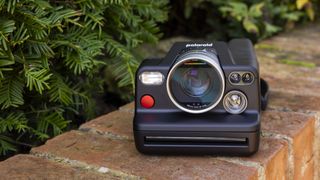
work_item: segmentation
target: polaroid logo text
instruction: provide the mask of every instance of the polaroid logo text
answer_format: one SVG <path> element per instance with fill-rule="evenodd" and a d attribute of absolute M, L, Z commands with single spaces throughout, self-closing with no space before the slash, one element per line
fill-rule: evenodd
<path fill-rule="evenodd" d="M 195 43 L 193 44 L 186 44 L 186 47 L 212 47 L 213 45 L 213 43 L 199 44 Z"/>

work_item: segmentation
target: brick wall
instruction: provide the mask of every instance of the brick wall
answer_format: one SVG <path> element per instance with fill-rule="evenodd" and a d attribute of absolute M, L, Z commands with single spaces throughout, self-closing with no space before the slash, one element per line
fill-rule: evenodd
<path fill-rule="evenodd" d="M 268 110 L 262 114 L 262 128 L 260 149 L 257 153 L 249 157 L 177 156 L 148 156 L 139 154 L 135 149 L 132 134 L 133 103 L 123 106 L 119 110 L 97 118 L 84 124 L 77 130 L 67 132 L 48 141 L 45 145 L 33 149 L 29 155 L 18 155 L 0 163 L 0 169 L 1 179 L 138 179 L 142 178 L 153 179 L 282 179 L 320 179 L 320 97 L 319 93 L 320 83 L 320 25 L 310 25 L 296 30 L 290 33 L 286 33 L 260 43 L 256 48 L 260 63 L 262 77 L 269 81 L 271 88 L 270 103 Z M 313 68 L 284 64 L 286 60 L 313 63 L 317 65 Z M 176 39 L 161 42 L 156 53 L 163 54 Z"/>

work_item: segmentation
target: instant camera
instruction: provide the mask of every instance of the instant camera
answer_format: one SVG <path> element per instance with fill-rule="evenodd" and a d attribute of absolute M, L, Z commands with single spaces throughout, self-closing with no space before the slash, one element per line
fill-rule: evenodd
<path fill-rule="evenodd" d="M 136 76 L 135 112 L 133 125 L 135 144 L 138 151 L 147 154 L 194 154 L 246 155 L 254 154 L 259 148 L 260 118 L 261 110 L 265 109 L 267 102 L 267 93 L 268 87 L 265 81 L 261 80 L 259 74 L 259 67 L 254 49 L 250 39 L 234 39 L 228 43 L 219 41 L 207 42 L 179 42 L 174 44 L 165 57 L 144 60 L 137 71 Z"/>

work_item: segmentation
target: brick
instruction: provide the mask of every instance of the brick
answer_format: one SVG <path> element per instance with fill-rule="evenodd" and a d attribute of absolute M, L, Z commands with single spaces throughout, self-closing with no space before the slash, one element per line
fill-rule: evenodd
<path fill-rule="evenodd" d="M 279 35 L 264 41 L 261 43 L 266 43 L 266 44 L 275 46 L 279 49 L 283 51 L 292 52 L 303 54 L 307 56 L 318 54 L 319 51 L 320 53 L 320 48 L 318 44 L 320 38 L 319 31 L 320 33 L 320 28 L 319 24 L 311 24 L 313 25 L 308 25 L 305 27 L 296 28 L 296 29 L 290 32 L 283 33 Z"/>
<path fill-rule="evenodd" d="M 275 139 L 269 138 L 261 138 L 260 144 L 259 151 L 253 155 L 249 157 L 243 157 L 239 158 L 245 161 L 255 162 L 257 163 L 264 168 L 265 178 L 268 179 L 286 179 L 288 176 L 288 145 L 286 141 L 282 140 Z"/>
<path fill-rule="evenodd" d="M 307 162 L 301 166 L 301 171 L 300 169 L 301 175 L 302 176 L 295 176 L 294 178 L 295 180 L 299 180 L 303 179 L 310 180 L 312 179 L 317 180 L 319 179 L 319 176 L 316 176 L 315 172 L 317 169 L 316 170 L 315 165 L 314 163 L 315 159 L 311 159 L 311 160 Z"/>
<path fill-rule="evenodd" d="M 314 150 L 315 154 L 314 159 L 314 167 L 315 171 L 314 174 L 315 180 L 320 180 L 320 140 L 319 142 L 320 136 L 320 112 L 319 112 L 314 116 L 316 117 L 315 126 L 315 135 Z"/>
<path fill-rule="evenodd" d="M 294 178 L 297 179 L 308 179 L 309 175 L 313 175 L 312 169 L 313 171 L 313 167 L 309 167 L 313 165 L 313 163 L 308 163 L 313 160 L 314 153 L 313 151 L 313 147 L 315 139 L 314 134 L 314 121 L 309 121 L 304 127 L 302 131 L 298 134 L 296 136 L 293 140 L 294 166 Z M 305 169 L 308 169 L 308 173 L 305 173 Z"/>
<path fill-rule="evenodd" d="M 290 150 L 292 158 L 290 161 L 291 165 L 290 176 L 292 176 L 296 179 L 305 179 L 305 175 L 304 171 L 302 167 L 306 166 L 307 162 L 311 161 L 314 155 L 313 149 L 314 143 L 313 145 L 314 139 L 315 120 L 314 116 L 311 116 L 299 113 L 280 112 L 272 111 L 263 112 L 261 128 L 264 134 L 272 134 L 272 136 L 276 137 L 280 134 L 280 138 L 287 139 L 291 145 L 291 149 Z M 308 169 L 312 169 L 310 166 Z M 309 175 L 310 173 L 306 174 Z"/>
<path fill-rule="evenodd" d="M 286 113 L 280 112 L 273 111 L 269 112 L 263 113 L 262 120 L 262 129 L 272 133 L 285 135 L 295 140 L 295 138 L 306 126 L 310 127 L 306 132 L 313 132 L 308 130 L 314 126 L 306 125 L 309 121 L 313 123 L 313 118 L 309 116 L 296 113 Z M 267 173 L 266 177 L 282 177 L 288 175 L 287 165 L 287 161 L 279 161 L 279 159 L 286 159 L 287 155 L 287 145 L 285 145 L 283 141 L 278 143 L 278 140 L 262 139 L 261 144 L 262 144 L 258 153 L 248 159 L 245 158 L 245 161 L 249 161 L 256 162 L 260 164 L 265 168 Z M 129 103 L 131 104 L 125 105 L 126 109 L 121 112 L 115 112 L 92 121 L 88 123 L 80 128 L 92 128 L 96 129 L 100 132 L 105 133 L 111 132 L 115 134 L 119 134 L 124 135 L 120 130 L 125 129 L 132 129 L 132 122 L 133 114 L 127 112 L 130 112 L 130 108 L 134 108 L 133 103 Z M 312 151 L 308 151 L 306 154 L 304 151 L 298 151 L 300 147 L 299 146 L 300 143 L 304 144 L 309 150 L 312 149 L 312 142 L 306 141 L 297 140 L 297 142 L 293 141 L 294 143 L 293 147 L 297 149 L 294 154 L 294 160 L 297 161 L 297 168 L 301 165 L 306 161 L 310 160 L 312 155 Z M 125 134 L 130 139 L 132 139 L 132 132 Z M 300 176 L 299 169 L 295 170 L 297 178 Z M 307 133 L 301 133 L 300 137 L 305 137 Z M 300 157 L 305 157 L 303 162 Z M 110 126 L 110 124 L 114 124 L 114 126 Z M 280 165 L 279 162 L 283 162 Z"/>
<path fill-rule="evenodd" d="M 311 111 L 315 112 L 320 110 L 320 99 L 319 97 L 304 95 L 303 94 L 299 95 L 280 91 L 271 91 L 270 93 L 269 100 L 269 104 L 268 106 L 272 108 L 276 108 L 283 111 L 307 112 L 311 112 Z"/>
<path fill-rule="evenodd" d="M 288 160 L 287 162 L 288 154 L 288 144 L 285 140 L 269 138 L 262 137 L 260 143 L 259 151 L 255 154 L 249 157 L 225 157 L 219 158 L 227 161 L 237 163 L 242 165 L 255 167 L 259 171 L 258 175 L 259 179 L 288 179 Z"/>
<path fill-rule="evenodd" d="M 196 157 L 174 156 L 149 156 L 140 154 L 135 148 L 133 140 L 117 140 L 108 138 L 94 134 L 75 131 L 71 131 L 46 142 L 46 145 L 31 149 L 33 154 L 49 153 L 59 157 L 62 157 L 108 168 L 126 173 L 151 179 L 157 178 L 158 179 L 257 179 L 257 169 L 224 161 L 208 156 Z"/>
<path fill-rule="evenodd" d="M 90 172 L 84 169 L 74 168 L 57 163 L 44 159 L 28 155 L 17 155 L 4 161 L 0 163 L 0 167 L 1 177 L 2 180 L 9 179 L 7 180 L 16 179 L 22 179 L 20 180 L 29 179 L 93 179 L 119 179 L 114 176 L 109 175 L 105 174 L 104 175 L 93 172 Z"/>
<path fill-rule="evenodd" d="M 263 77 L 266 75 L 271 75 L 275 77 L 282 78 L 292 78 L 296 80 L 296 81 L 315 80 L 319 80 L 320 76 L 320 67 L 310 68 L 292 65 L 283 64 L 279 63 L 280 62 L 276 60 L 270 54 L 264 54 L 259 56 L 260 70 L 261 77 Z M 268 57 L 268 55 L 270 56 L 272 57 Z"/>
<path fill-rule="evenodd" d="M 320 65 L 320 63 L 318 60 L 320 56 L 320 53 L 308 53 L 300 51 L 293 51 L 290 49 L 286 49 L 282 47 L 277 45 L 270 41 L 265 41 L 263 42 L 258 44 L 256 50 L 260 61 L 262 57 L 263 58 L 270 58 L 276 62 L 283 63 L 281 64 L 286 64 L 285 61 L 296 61 L 305 62 L 301 64 L 309 63 L 307 64 L 312 64 L 318 66 Z M 300 65 L 293 65 L 297 67 Z"/>
<path fill-rule="evenodd" d="M 134 109 L 135 105 L 134 102 L 130 102 L 132 103 L 129 103 L 125 105 L 120 107 L 119 110 L 119 111 L 123 112 L 127 112 L 134 113 Z"/>
<path fill-rule="evenodd" d="M 277 76 L 276 74 L 268 73 L 262 77 L 269 83 L 270 91 L 270 96 L 269 103 L 270 107 L 275 107 L 280 110 L 288 110 L 301 112 L 316 111 L 320 111 L 320 94 L 318 93 L 320 85 L 320 79 L 307 79 L 309 78 L 301 79 L 297 79 L 293 77 L 282 75 Z"/>
<path fill-rule="evenodd" d="M 264 75 L 263 78 L 268 82 L 269 86 L 272 91 L 279 91 L 295 95 L 301 95 L 314 96 L 314 97 L 319 99 L 320 101 L 320 95 L 318 91 L 320 86 L 320 79 L 318 80 L 298 80 L 295 78 L 289 77 L 285 78 L 281 78 L 271 75 Z"/>
<path fill-rule="evenodd" d="M 80 126 L 80 130 L 87 131 L 93 131 L 102 134 L 121 137 L 127 139 L 132 139 L 133 133 L 133 124 L 132 126 L 133 118 L 133 113 L 132 113 L 128 111 L 131 106 L 131 102 L 128 106 L 127 110 L 123 108 L 123 109 L 119 111 L 115 111 L 105 115 L 99 117 L 84 124 Z"/>

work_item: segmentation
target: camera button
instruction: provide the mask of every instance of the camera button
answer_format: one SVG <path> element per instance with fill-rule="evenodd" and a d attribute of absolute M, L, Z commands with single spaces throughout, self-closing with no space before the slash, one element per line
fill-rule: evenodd
<path fill-rule="evenodd" d="M 253 75 L 250 73 L 244 73 L 242 76 L 242 81 L 245 83 L 251 83 L 253 80 Z"/>
<path fill-rule="evenodd" d="M 239 114 L 241 113 L 247 108 L 248 102 L 247 98 L 245 94 L 237 90 L 233 90 L 229 92 L 225 95 L 225 96 L 223 100 L 223 105 L 226 111 L 232 114 Z"/>
<path fill-rule="evenodd" d="M 150 95 L 143 95 L 140 100 L 140 103 L 142 107 L 147 108 L 148 108 L 148 109 L 153 107 L 155 103 L 155 102 L 154 98 Z"/>
<path fill-rule="evenodd" d="M 233 83 L 239 83 L 241 81 L 241 77 L 239 73 L 232 73 L 229 78 L 230 82 Z"/>

